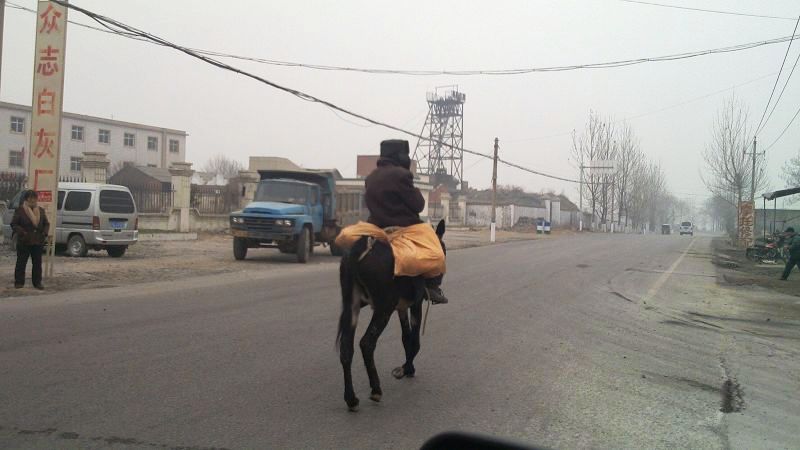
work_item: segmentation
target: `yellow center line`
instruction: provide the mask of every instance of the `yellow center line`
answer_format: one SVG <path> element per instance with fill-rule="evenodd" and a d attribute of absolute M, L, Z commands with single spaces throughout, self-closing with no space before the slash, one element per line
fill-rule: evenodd
<path fill-rule="evenodd" d="M 692 237 L 692 239 L 687 247 L 677 259 L 673 263 L 658 279 L 648 291 L 642 300 L 645 302 L 650 301 L 654 297 L 680 264 L 695 242 L 696 237 Z"/>

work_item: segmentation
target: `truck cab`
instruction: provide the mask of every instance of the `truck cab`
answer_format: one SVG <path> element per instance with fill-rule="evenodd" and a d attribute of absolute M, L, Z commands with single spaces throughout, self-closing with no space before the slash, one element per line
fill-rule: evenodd
<path fill-rule="evenodd" d="M 236 260 L 245 259 L 249 248 L 276 248 L 283 253 L 296 253 L 298 262 L 306 263 L 312 254 L 315 245 L 324 243 L 330 246 L 332 255 L 340 254 L 333 242 L 340 229 L 335 217 L 335 184 L 332 174 L 306 171 L 302 172 L 278 171 L 260 171 L 261 179 L 255 192 L 253 201 L 242 210 L 230 214 L 230 228 L 233 239 L 233 253 Z"/>

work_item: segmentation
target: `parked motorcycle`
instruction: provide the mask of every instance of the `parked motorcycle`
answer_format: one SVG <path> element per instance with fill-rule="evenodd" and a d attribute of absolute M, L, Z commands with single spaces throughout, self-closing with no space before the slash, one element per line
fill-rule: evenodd
<path fill-rule="evenodd" d="M 775 234 L 765 239 L 757 239 L 753 246 L 746 248 L 746 257 L 751 260 L 758 262 L 761 262 L 766 260 L 773 261 L 782 260 L 780 261 L 785 261 L 784 237 L 782 233 L 775 233 Z"/>

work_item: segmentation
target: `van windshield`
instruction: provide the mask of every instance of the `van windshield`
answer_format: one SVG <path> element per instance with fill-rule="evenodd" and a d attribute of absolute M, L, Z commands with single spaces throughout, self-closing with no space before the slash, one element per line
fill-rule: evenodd
<path fill-rule="evenodd" d="M 267 181 L 259 184 L 255 197 L 255 201 L 262 202 L 277 202 L 293 204 L 306 204 L 308 191 L 307 185 L 289 182 L 275 181 Z"/>
<path fill-rule="evenodd" d="M 683 222 L 682 221 L 681 226 L 688 227 L 692 225 L 691 222 Z"/>
<path fill-rule="evenodd" d="M 135 211 L 135 206 L 131 196 L 127 191 L 111 190 L 101 190 L 99 198 L 99 204 L 101 212 L 107 213 L 124 214 L 133 214 Z"/>

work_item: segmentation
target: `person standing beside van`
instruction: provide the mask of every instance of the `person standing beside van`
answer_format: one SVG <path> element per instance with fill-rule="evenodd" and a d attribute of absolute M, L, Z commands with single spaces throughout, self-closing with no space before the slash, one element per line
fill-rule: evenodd
<path fill-rule="evenodd" d="M 36 289 L 43 290 L 42 277 L 42 259 L 43 249 L 49 230 L 49 223 L 44 209 L 38 206 L 38 197 L 36 191 L 28 190 L 22 196 L 20 204 L 14 213 L 11 226 L 17 238 L 17 258 L 15 272 L 15 289 L 24 287 L 27 262 L 30 257 L 32 264 L 32 284 Z"/>

